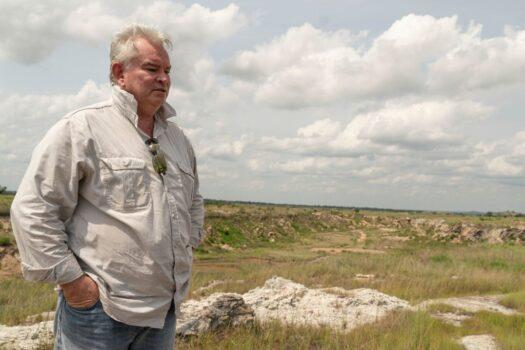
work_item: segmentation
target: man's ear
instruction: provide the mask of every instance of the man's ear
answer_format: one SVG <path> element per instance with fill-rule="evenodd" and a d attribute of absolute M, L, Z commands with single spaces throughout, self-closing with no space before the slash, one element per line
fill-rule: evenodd
<path fill-rule="evenodd" d="M 121 87 L 124 87 L 124 69 L 123 64 L 118 62 L 114 62 L 111 66 L 111 71 L 117 85 Z"/>

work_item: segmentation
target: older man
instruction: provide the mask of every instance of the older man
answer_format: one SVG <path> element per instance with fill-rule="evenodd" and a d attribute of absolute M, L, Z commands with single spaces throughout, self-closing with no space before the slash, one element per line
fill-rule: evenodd
<path fill-rule="evenodd" d="M 172 349 L 174 340 L 175 314 L 188 290 L 193 250 L 201 242 L 204 212 L 202 198 L 199 194 L 195 155 L 189 141 L 177 125 L 166 120 L 176 113 L 166 102 L 170 86 L 170 60 L 165 47 L 172 47 L 166 35 L 150 27 L 133 24 L 114 36 L 111 46 L 111 67 L 112 97 L 109 101 L 82 108 L 70 113 L 51 128 L 36 148 L 11 208 L 12 223 L 22 260 L 22 270 L 26 279 L 58 284 L 61 288 L 55 319 L 56 349 Z"/>

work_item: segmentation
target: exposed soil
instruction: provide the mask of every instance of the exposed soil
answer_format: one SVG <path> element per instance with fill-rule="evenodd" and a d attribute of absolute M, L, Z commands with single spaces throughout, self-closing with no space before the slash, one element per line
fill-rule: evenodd
<path fill-rule="evenodd" d="M 21 276 L 20 264 L 20 260 L 18 252 L 16 246 L 8 246 L 6 247 L 0 247 L 0 277 L 4 277 Z"/>
<path fill-rule="evenodd" d="M 520 313 L 515 310 L 499 304 L 499 300 L 503 297 L 500 294 L 495 296 L 475 296 L 457 297 L 433 299 L 422 302 L 417 307 L 425 310 L 430 305 L 442 304 L 447 305 L 473 313 L 481 311 L 497 312 L 506 315 L 515 315 Z"/>
<path fill-rule="evenodd" d="M 372 254 L 384 254 L 387 252 L 383 250 L 368 249 L 360 248 L 312 248 L 311 251 L 314 252 L 323 252 L 331 254 L 339 254 L 347 252 L 351 253 Z"/>

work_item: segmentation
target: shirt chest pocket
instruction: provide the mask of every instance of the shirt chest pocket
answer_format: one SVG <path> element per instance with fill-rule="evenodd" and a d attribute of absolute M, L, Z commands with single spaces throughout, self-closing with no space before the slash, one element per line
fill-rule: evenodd
<path fill-rule="evenodd" d="M 127 158 L 100 158 L 100 167 L 101 181 L 104 188 L 104 198 L 109 206 L 117 210 L 132 211 L 143 208 L 149 205 L 151 198 L 147 181 L 146 167 L 146 163 L 143 159 Z"/>

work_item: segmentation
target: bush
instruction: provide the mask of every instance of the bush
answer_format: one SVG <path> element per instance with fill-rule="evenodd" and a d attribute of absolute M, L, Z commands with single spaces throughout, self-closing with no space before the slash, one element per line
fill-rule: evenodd
<path fill-rule="evenodd" d="M 0 246 L 10 246 L 12 242 L 11 243 L 11 238 L 9 236 L 5 236 L 1 235 L 0 238 Z"/>

